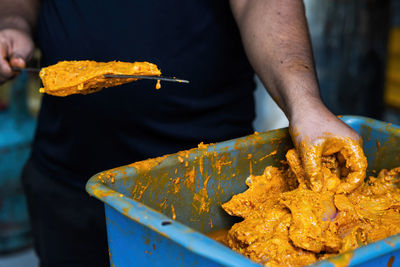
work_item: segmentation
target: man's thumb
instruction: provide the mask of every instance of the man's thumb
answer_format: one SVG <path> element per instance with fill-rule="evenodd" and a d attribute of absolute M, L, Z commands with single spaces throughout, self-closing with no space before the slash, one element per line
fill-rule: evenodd
<path fill-rule="evenodd" d="M 26 64 L 25 60 L 20 56 L 18 55 L 13 55 L 10 60 L 10 65 L 13 67 L 25 68 Z"/>

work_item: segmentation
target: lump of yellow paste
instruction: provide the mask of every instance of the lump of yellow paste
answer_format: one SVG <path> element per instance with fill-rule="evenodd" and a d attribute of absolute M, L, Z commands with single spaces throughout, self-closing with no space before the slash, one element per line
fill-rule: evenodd
<path fill-rule="evenodd" d="M 161 76 L 161 72 L 156 65 L 148 62 L 136 62 L 132 63 L 115 61 L 109 62 L 81 61 L 63 61 L 53 65 L 42 69 L 39 74 L 43 84 L 43 88 L 40 88 L 40 92 L 56 96 L 67 96 L 73 94 L 89 94 L 99 91 L 103 88 L 111 87 L 138 80 L 131 78 L 105 78 L 104 74 L 129 75 Z"/>
<path fill-rule="evenodd" d="M 274 167 L 267 167 L 262 175 L 249 177 L 245 183 L 250 187 L 244 192 L 235 196 L 229 201 L 221 206 L 229 215 L 241 217 L 245 220 L 232 226 L 228 233 L 225 243 L 234 250 L 247 256 L 253 261 L 270 266 L 304 266 L 329 257 L 393 235 L 400 232 L 400 167 L 390 170 L 383 169 L 376 177 L 370 177 L 365 182 L 363 177 L 358 177 L 356 182 L 352 181 L 353 165 L 359 164 L 351 162 L 350 156 L 342 155 L 338 152 L 328 155 L 323 155 L 320 167 L 322 181 L 318 190 L 314 190 L 313 181 L 308 180 L 296 149 L 291 149 L 286 155 L 288 166 L 281 169 Z M 366 164 L 363 153 L 358 156 L 362 161 L 358 173 L 365 173 Z M 349 180 L 351 184 L 351 190 L 340 190 L 345 186 L 349 186 Z"/>

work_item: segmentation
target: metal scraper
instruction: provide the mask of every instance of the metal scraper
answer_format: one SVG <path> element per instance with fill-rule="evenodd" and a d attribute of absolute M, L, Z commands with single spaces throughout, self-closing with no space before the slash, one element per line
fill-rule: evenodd
<path fill-rule="evenodd" d="M 190 81 L 181 79 L 174 77 L 155 76 L 137 75 L 128 75 L 108 74 L 104 74 L 106 75 L 102 75 L 106 78 L 124 78 L 145 79 L 156 80 L 172 82 L 185 83 L 190 83 L 188 82 Z M 39 68 L 26 68 L 12 67 L 13 72 L 14 71 L 24 71 L 28 72 L 39 73 L 41 69 Z"/>

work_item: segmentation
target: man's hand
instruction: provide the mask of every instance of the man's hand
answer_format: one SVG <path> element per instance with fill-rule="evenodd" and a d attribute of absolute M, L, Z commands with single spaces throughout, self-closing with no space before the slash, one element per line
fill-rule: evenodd
<path fill-rule="evenodd" d="M 301 158 L 306 175 L 310 182 L 310 186 L 312 190 L 318 192 L 328 189 L 333 189 L 338 193 L 349 193 L 361 185 L 366 175 L 367 162 L 362 149 L 362 142 L 361 138 L 355 131 L 340 120 L 335 116 L 320 102 L 316 101 L 312 106 L 307 106 L 302 110 L 297 111 L 290 121 L 290 130 L 293 141 Z M 341 164 L 346 167 L 346 179 L 342 181 L 338 186 L 328 184 L 335 180 L 328 177 L 324 177 L 322 170 L 322 156 L 334 155 L 335 153 Z"/>
<path fill-rule="evenodd" d="M 0 31 L 0 83 L 3 83 L 14 76 L 14 74 L 11 67 L 25 67 L 26 63 L 31 57 L 33 53 L 34 47 L 33 41 L 29 35 L 23 31 L 15 29 L 5 29 Z"/>
<path fill-rule="evenodd" d="M 31 36 L 39 12 L 40 0 L 0 0 L 0 80 L 0 84 L 15 76 L 10 67 L 25 67 L 26 62 L 32 57 L 34 46 Z"/>
<path fill-rule="evenodd" d="M 318 192 L 325 186 L 321 169 L 322 155 L 340 154 L 349 172 L 345 181 L 341 181 L 338 191 L 349 192 L 358 186 L 365 176 L 366 162 L 361 146 L 361 140 L 357 133 L 334 116 L 323 104 L 320 98 L 319 87 L 316 76 L 303 0 L 230 0 L 231 8 L 239 28 L 245 49 L 251 64 L 265 86 L 274 99 L 286 114 L 290 123 L 292 138 L 298 149 L 307 177 L 312 183 L 311 189 Z"/>

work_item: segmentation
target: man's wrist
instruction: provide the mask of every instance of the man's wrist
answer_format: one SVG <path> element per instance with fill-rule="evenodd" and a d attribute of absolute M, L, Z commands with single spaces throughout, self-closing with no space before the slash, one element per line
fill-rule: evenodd
<path fill-rule="evenodd" d="M 12 29 L 21 31 L 29 35 L 31 35 L 31 31 L 32 31 L 30 24 L 27 21 L 27 20 L 21 17 L 17 16 L 8 16 L 10 17 L 6 17 L 0 18 L 0 31 L 3 30 L 8 29 Z"/>
<path fill-rule="evenodd" d="M 290 122 L 302 120 L 314 115 L 319 114 L 322 116 L 329 112 L 327 108 L 324 104 L 319 96 L 311 95 L 304 95 L 300 97 L 293 101 L 288 110 L 288 119 Z"/>

